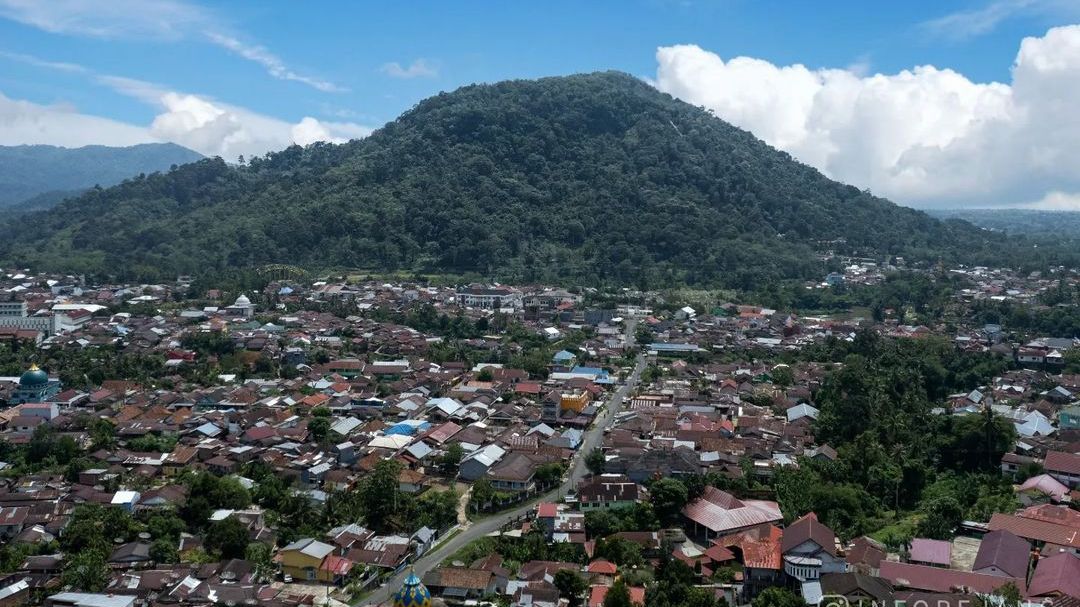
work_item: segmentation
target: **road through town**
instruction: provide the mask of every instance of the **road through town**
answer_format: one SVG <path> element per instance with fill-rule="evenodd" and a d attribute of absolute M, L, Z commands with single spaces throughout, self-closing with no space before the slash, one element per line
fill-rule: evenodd
<path fill-rule="evenodd" d="M 612 425 L 626 398 L 636 386 L 645 367 L 646 361 L 644 355 L 639 355 L 632 370 L 623 384 L 616 390 L 591 428 L 585 433 L 582 443 L 573 460 L 570 471 L 561 485 L 531 501 L 511 510 L 505 511 L 480 520 L 421 557 L 412 566 L 419 578 L 463 547 L 477 539 L 499 530 L 505 525 L 524 515 L 534 508 L 537 501 L 558 500 L 571 489 L 588 473 L 585 464 L 586 455 L 601 444 L 604 431 Z M 379 588 L 358 602 L 364 605 L 378 605 L 388 602 L 407 576 L 408 569 L 394 576 Z M 628 347 L 633 347 L 635 323 L 629 322 L 627 326 Z"/>

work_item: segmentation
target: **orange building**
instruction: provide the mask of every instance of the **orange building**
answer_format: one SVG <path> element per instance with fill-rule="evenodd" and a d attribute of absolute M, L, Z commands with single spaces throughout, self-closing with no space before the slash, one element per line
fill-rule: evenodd
<path fill-rule="evenodd" d="M 591 401 L 591 394 L 586 390 L 582 390 L 578 392 L 566 393 L 561 393 L 560 397 L 560 409 L 563 411 L 568 410 L 572 410 L 580 414 Z"/>

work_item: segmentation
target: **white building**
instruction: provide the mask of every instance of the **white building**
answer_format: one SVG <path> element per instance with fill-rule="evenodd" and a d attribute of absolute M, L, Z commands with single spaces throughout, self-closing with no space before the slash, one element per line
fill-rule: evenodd
<path fill-rule="evenodd" d="M 225 308 L 225 312 L 229 316 L 248 319 L 253 317 L 255 312 L 255 306 L 246 295 L 241 294 L 232 305 Z"/>
<path fill-rule="evenodd" d="M 496 310 L 506 308 L 517 310 L 521 309 L 523 300 L 521 292 L 516 290 L 504 287 L 487 287 L 471 286 L 457 290 L 458 301 L 462 306 L 484 309 Z"/>
<path fill-rule="evenodd" d="M 28 330 L 37 330 L 48 336 L 56 334 L 60 331 L 61 317 L 55 314 L 39 316 L 29 316 L 26 301 L 1 301 L 0 306 L 0 327 L 9 327 Z"/>

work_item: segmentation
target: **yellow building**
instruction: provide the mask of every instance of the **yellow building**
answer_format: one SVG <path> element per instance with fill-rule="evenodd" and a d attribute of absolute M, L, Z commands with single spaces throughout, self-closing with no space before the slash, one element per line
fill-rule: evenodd
<path fill-rule="evenodd" d="M 290 576 L 296 581 L 313 581 L 334 582 L 334 572 L 322 568 L 323 560 L 333 553 L 334 549 L 332 545 L 321 542 L 311 538 L 304 538 L 296 541 L 280 549 L 274 559 L 280 566 L 282 572 Z"/>
<path fill-rule="evenodd" d="M 581 390 L 580 392 L 566 393 L 561 393 L 560 397 L 560 407 L 561 411 L 572 410 L 577 413 L 581 413 L 591 400 L 589 391 Z"/>

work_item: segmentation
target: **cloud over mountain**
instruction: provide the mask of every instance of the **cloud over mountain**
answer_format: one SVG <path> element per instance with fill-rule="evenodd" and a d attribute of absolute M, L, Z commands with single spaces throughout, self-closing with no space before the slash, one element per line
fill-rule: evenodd
<path fill-rule="evenodd" d="M 5 97 L 0 91 L 0 146 L 27 143 L 44 143 L 66 147 L 96 144 L 119 146 L 158 141 L 173 142 L 208 156 L 220 156 L 231 161 L 240 155 L 251 156 L 282 149 L 292 144 L 307 145 L 319 141 L 338 143 L 366 136 L 373 129 L 353 122 L 323 121 L 307 116 L 294 123 L 216 100 L 208 96 L 183 92 L 141 80 L 99 73 L 79 64 L 46 61 L 33 56 L 8 54 L 9 58 L 38 66 L 80 74 L 99 84 L 151 106 L 158 112 L 147 126 L 137 125 L 81 113 L 75 107 L 64 105 L 47 106 Z"/>
<path fill-rule="evenodd" d="M 1043 36 L 1023 39 L 1013 67 L 1011 83 L 976 83 L 957 71 L 922 65 L 894 74 L 862 75 L 850 69 L 811 69 L 801 65 L 778 66 L 758 58 L 738 57 L 727 60 L 695 45 L 660 47 L 657 52 L 656 87 L 679 98 L 707 109 L 832 176 L 908 204 L 939 207 L 1011 205 L 1044 201 L 1054 191 L 1056 200 L 1074 200 L 1080 189 L 1080 156 L 1074 152 L 1080 141 L 1080 124 L 1073 109 L 1080 106 L 1080 25 L 1052 28 Z"/>

